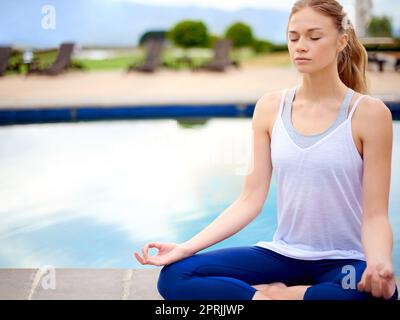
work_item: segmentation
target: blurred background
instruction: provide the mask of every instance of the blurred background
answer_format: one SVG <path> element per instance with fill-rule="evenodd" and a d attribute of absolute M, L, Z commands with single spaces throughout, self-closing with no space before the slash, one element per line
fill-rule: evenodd
<path fill-rule="evenodd" d="M 184 68 L 189 67 L 185 60 L 179 61 L 183 57 L 191 57 L 195 65 L 212 57 L 212 49 L 219 38 L 229 38 L 233 43 L 232 56 L 246 65 L 267 65 L 283 66 L 291 64 L 287 55 L 286 34 L 287 20 L 290 8 L 294 1 L 289 0 L 277 2 L 267 0 L 261 1 L 183 1 L 176 0 L 166 1 L 114 0 L 54 1 L 30 0 L 10 1 L 6 0 L 1 2 L 0 39 L 2 45 L 10 45 L 14 50 L 6 73 L 24 73 L 27 66 L 23 62 L 23 53 L 33 51 L 40 66 L 50 65 L 56 57 L 59 45 L 64 42 L 74 42 L 76 46 L 72 60 L 72 67 L 79 67 L 87 71 L 124 69 L 135 61 L 143 59 L 145 54 L 143 44 L 150 38 L 162 38 L 167 40 L 163 61 L 167 67 Z M 398 2 L 391 0 L 360 0 L 342 0 L 341 4 L 357 26 L 357 34 L 362 37 L 368 50 L 384 52 L 396 57 L 399 46 L 400 28 L 400 17 L 398 13 Z M 359 7 L 359 16 L 356 13 L 357 2 Z"/>
<path fill-rule="evenodd" d="M 0 8 L 0 268 L 33 268 L 45 265 L 69 268 L 152 268 L 139 264 L 133 256 L 147 241 L 184 242 L 204 228 L 235 200 L 240 192 L 250 153 L 251 119 L 256 101 L 266 92 L 288 88 L 302 81 L 287 52 L 286 27 L 293 1 L 185 1 L 83 0 L 79 1 L 1 0 Z M 396 274 L 400 274 L 399 173 L 400 133 L 399 117 L 400 87 L 400 3 L 395 0 L 341 0 L 341 4 L 348 13 L 369 56 L 368 72 L 369 94 L 383 100 L 393 114 L 394 141 L 390 203 L 390 217 L 394 233 L 394 261 Z M 230 238 L 206 249 L 251 244 L 271 240 L 276 226 L 276 185 L 273 179 L 262 213 L 245 228 Z"/>

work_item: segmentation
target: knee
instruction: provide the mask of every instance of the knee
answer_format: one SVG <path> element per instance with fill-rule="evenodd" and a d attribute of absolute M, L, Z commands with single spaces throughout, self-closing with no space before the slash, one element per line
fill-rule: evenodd
<path fill-rule="evenodd" d="M 177 291 L 178 281 L 180 278 L 181 272 L 178 270 L 180 269 L 176 263 L 174 263 L 167 265 L 163 266 L 160 272 L 157 283 L 157 289 L 160 295 L 166 300 L 173 300 L 177 299 L 177 294 L 176 296 Z"/>
<path fill-rule="evenodd" d="M 171 278 L 171 274 L 169 271 L 169 267 L 171 266 L 163 266 L 159 274 L 158 280 L 157 283 L 157 288 L 159 293 L 165 300 L 169 300 L 170 295 L 171 285 L 173 283 L 173 279 Z"/>

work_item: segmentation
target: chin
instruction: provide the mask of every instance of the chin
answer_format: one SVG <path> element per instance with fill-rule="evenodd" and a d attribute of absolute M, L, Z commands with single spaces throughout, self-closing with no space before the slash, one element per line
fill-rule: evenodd
<path fill-rule="evenodd" d="M 301 66 L 299 67 L 297 66 L 296 68 L 299 73 L 307 74 L 312 73 L 312 69 L 311 71 L 310 68 L 305 67 Z"/>

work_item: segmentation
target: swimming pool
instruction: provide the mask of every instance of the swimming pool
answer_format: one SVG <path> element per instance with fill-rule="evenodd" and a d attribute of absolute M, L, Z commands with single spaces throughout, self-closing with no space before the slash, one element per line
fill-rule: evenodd
<path fill-rule="evenodd" d="M 133 251 L 138 251 L 148 241 L 182 242 L 187 240 L 205 227 L 236 199 L 240 192 L 248 159 L 251 128 L 251 120 L 247 118 L 212 118 L 205 121 L 184 122 L 171 119 L 108 121 L 0 126 L 0 268 L 33 268 L 49 265 L 66 268 L 144 268 L 155 267 L 140 265 L 133 256 Z M 270 240 L 276 227 L 276 186 L 273 178 L 268 197 L 261 214 L 246 227 L 234 236 L 204 250 L 239 245 L 250 245 L 262 240 Z M 400 276 L 400 206 L 399 202 L 400 172 L 400 121 L 393 121 L 394 140 L 391 187 L 389 202 L 390 219 L 393 227 L 395 244 L 393 253 L 396 276 Z"/>

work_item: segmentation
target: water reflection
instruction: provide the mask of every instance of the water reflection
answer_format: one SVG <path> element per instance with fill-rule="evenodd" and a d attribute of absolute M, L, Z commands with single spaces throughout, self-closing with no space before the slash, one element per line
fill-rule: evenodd
<path fill-rule="evenodd" d="M 175 120 L 108 121 L 98 122 L 9 126 L 0 128 L 0 267 L 29 268 L 51 265 L 58 267 L 119 268 L 144 268 L 133 258 L 132 251 L 138 251 L 148 241 L 185 241 L 208 225 L 211 221 L 235 200 L 241 190 L 244 170 L 247 166 L 251 129 L 251 119 L 219 119 L 207 120 L 199 126 L 183 125 Z M 262 213 L 245 228 L 234 236 L 206 250 L 229 246 L 254 244 L 260 240 L 270 240 L 276 225 L 276 180 L 272 180 L 269 194 Z M 394 141 L 390 217 L 394 228 L 394 255 L 396 272 L 400 275 L 399 247 L 400 239 L 398 194 L 400 175 L 398 165 L 400 145 L 400 122 L 396 121 L 394 125 Z"/>
<path fill-rule="evenodd" d="M 211 119 L 207 118 L 204 119 L 200 118 L 194 118 L 192 119 L 177 119 L 177 121 L 178 125 L 182 128 L 196 128 L 201 127 L 207 124 L 207 122 Z"/>

